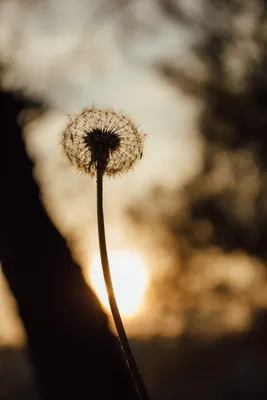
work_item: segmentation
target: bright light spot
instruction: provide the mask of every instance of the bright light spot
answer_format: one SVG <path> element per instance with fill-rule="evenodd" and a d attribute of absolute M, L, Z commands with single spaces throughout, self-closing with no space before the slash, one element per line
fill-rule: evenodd
<path fill-rule="evenodd" d="M 128 317 L 132 316 L 138 312 L 142 304 L 143 298 L 149 281 L 146 267 L 142 260 L 134 253 L 126 251 L 109 252 L 109 260 L 113 285 L 117 302 L 122 315 Z M 100 256 L 96 255 L 93 260 L 91 265 L 90 276 L 91 281 L 94 288 L 103 305 L 110 311 L 109 304 L 103 277 Z"/>

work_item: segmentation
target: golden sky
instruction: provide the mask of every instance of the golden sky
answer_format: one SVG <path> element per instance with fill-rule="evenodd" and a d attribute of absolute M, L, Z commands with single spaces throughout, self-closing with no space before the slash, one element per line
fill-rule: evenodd
<path fill-rule="evenodd" d="M 110 108 L 127 113 L 147 135 L 143 157 L 135 169 L 122 178 L 105 180 L 105 210 L 108 246 L 111 251 L 127 251 L 139 255 L 147 271 L 149 282 L 142 313 L 136 317 L 142 324 L 133 318 L 126 322 L 130 335 L 171 335 L 181 333 L 186 325 L 183 309 L 201 307 L 200 317 L 204 319 L 216 311 L 222 316 L 217 329 L 242 329 L 249 324 L 252 307 L 258 304 L 266 305 L 265 290 L 266 277 L 260 263 L 238 253 L 229 258 L 216 249 L 207 254 L 197 254 L 192 261 L 192 271 L 172 278 L 173 266 L 180 272 L 180 260 L 170 251 L 172 243 L 168 233 L 159 224 L 157 229 L 139 231 L 135 224 L 130 225 L 125 212 L 126 208 L 143 200 L 155 185 L 163 188 L 171 194 L 161 205 L 162 209 L 171 210 L 179 200 L 172 194 L 197 174 L 202 165 L 204 145 L 198 130 L 198 116 L 203 107 L 202 103 L 184 95 L 158 72 L 158 66 L 167 63 L 193 69 L 200 77 L 203 72 L 200 65 L 195 62 L 188 49 L 196 39 L 196 32 L 188 30 L 162 14 L 155 1 L 139 0 L 117 10 L 115 3 L 105 0 L 91 2 L 64 0 L 29 3 L 29 7 L 19 8 L 17 1 L 0 2 L 0 59 L 6 62 L 9 67 L 3 81 L 5 87 L 27 87 L 29 92 L 41 97 L 51 105 L 51 110 L 40 118 L 28 123 L 25 129 L 25 139 L 29 155 L 36 163 L 35 173 L 49 214 L 60 230 L 72 243 L 73 253 L 82 265 L 88 278 L 91 261 L 98 249 L 98 241 L 96 227 L 96 205 L 94 180 L 78 174 L 65 163 L 60 154 L 58 137 L 68 120 L 68 114 L 74 114 L 86 106 Z M 7 289 L 0 276 L 0 312 L 4 317 L 0 327 L 0 342 L 21 340 L 22 332 L 14 315 L 14 305 L 7 294 Z M 209 295 L 209 288 L 230 279 L 233 285 L 233 295 L 227 307 L 223 299 Z M 187 11 L 202 16 L 201 2 L 182 1 Z M 181 279 L 164 293 L 158 291 L 158 282 L 163 279 L 170 280 Z M 151 204 L 145 204 L 155 221 L 158 211 L 150 197 Z M 15 33 L 10 27 L 10 20 L 17 21 Z M 225 269 L 221 266 L 226 262 L 234 267 Z M 199 271 L 195 265 L 198 261 L 204 267 Z M 246 291 L 250 291 L 250 298 L 245 296 Z"/>

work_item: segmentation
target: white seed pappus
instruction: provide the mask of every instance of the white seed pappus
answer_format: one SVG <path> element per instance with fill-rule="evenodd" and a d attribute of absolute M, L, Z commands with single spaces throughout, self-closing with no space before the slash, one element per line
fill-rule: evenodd
<path fill-rule="evenodd" d="M 68 124 L 61 135 L 60 140 L 63 152 L 71 164 L 81 172 L 90 174 L 92 176 L 96 175 L 97 168 L 102 168 L 103 175 L 114 176 L 122 174 L 128 171 L 142 157 L 145 135 L 138 129 L 133 121 L 123 114 L 106 109 L 94 108 L 85 108 L 82 112 L 71 118 Z"/>

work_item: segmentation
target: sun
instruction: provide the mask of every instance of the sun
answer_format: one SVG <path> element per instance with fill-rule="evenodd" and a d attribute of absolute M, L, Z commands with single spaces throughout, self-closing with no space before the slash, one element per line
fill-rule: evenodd
<path fill-rule="evenodd" d="M 129 251 L 113 251 L 109 253 L 109 260 L 112 279 L 116 298 L 121 315 L 125 317 L 132 317 L 140 310 L 149 281 L 148 273 L 145 264 L 137 254 Z M 102 272 L 101 262 L 99 253 L 92 260 L 90 271 L 90 280 L 100 300 L 108 312 L 110 309 Z"/>

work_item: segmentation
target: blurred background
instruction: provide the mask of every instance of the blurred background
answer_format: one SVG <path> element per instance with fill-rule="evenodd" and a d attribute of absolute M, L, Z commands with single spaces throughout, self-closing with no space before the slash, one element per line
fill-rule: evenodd
<path fill-rule="evenodd" d="M 59 146 L 59 137 L 70 116 L 90 106 L 111 108 L 131 116 L 146 136 L 143 158 L 133 171 L 121 178 L 104 180 L 107 237 L 114 283 L 123 319 L 137 359 L 153 399 L 267 399 L 267 185 L 266 181 L 267 153 L 267 49 L 266 45 L 267 25 L 266 2 L 262 0 L 73 0 L 2 0 L 0 4 L 0 58 L 2 87 L 11 90 L 19 90 L 42 101 L 50 107 L 40 117 L 27 110 L 20 115 L 28 154 L 35 164 L 35 174 L 48 214 L 67 240 L 75 258 L 82 266 L 87 281 L 94 289 L 109 313 L 98 256 L 95 181 L 74 171 L 63 159 Z M 25 333 L 16 312 L 16 306 L 2 274 L 0 274 L 0 399 L 38 399 L 33 389 L 31 368 L 25 348 Z"/>

